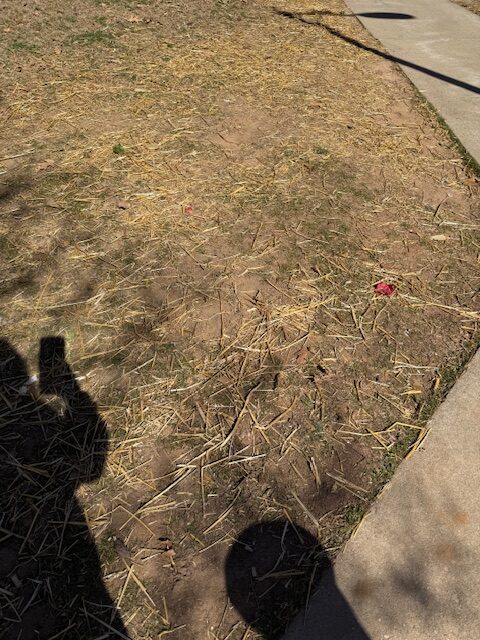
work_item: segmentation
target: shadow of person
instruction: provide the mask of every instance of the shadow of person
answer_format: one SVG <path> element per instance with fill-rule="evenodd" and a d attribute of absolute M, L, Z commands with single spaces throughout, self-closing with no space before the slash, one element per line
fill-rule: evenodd
<path fill-rule="evenodd" d="M 314 537 L 300 526 L 283 519 L 254 524 L 241 533 L 229 551 L 225 564 L 225 573 L 227 590 L 230 601 L 248 625 L 257 631 L 267 640 L 277 640 L 282 636 L 295 615 L 309 603 L 313 606 L 322 608 L 322 616 L 316 618 L 315 629 L 310 629 L 298 619 L 298 634 L 294 628 L 292 637 L 304 640 L 369 640 L 343 596 L 336 586 L 331 564 L 324 550 Z M 318 592 L 313 595 L 320 581 L 322 585 L 322 602 L 318 603 Z"/>
<path fill-rule="evenodd" d="M 25 362 L 6 339 L 0 339 L 0 603 L 2 622 L 0 636 L 3 640 L 98 640 L 108 638 L 128 638 L 128 634 L 102 581 L 100 564 L 93 537 L 90 533 L 82 509 L 74 494 L 80 485 L 99 479 L 104 467 L 108 443 L 106 426 L 89 395 L 82 391 L 65 360 L 63 339 L 58 337 L 42 338 L 40 345 L 38 386 L 29 376 Z"/>

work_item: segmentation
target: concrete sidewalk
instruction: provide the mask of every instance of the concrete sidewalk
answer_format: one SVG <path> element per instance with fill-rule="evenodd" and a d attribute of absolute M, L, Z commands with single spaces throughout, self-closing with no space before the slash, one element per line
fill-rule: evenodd
<path fill-rule="evenodd" d="M 480 635 L 480 350 L 429 424 L 431 430 L 420 450 L 402 464 L 336 562 L 334 570 L 324 577 L 306 612 L 297 617 L 283 640 L 473 640 Z M 390 58 L 400 63 L 408 76 L 444 118 L 468 151 L 480 164 L 480 18 L 447 0 L 346 0 L 354 13 L 376 12 L 412 14 L 414 20 L 359 16 L 363 23 L 384 46 Z"/>
<path fill-rule="evenodd" d="M 392 14 L 399 13 L 412 15 L 413 19 L 394 19 L 358 16 L 364 25 L 382 44 L 391 56 L 398 59 L 404 71 L 416 86 L 434 106 L 472 156 L 480 163 L 480 17 L 449 0 L 345 0 L 354 14 L 382 12 Z"/>
<path fill-rule="evenodd" d="M 480 350 L 430 422 L 431 430 L 420 450 L 401 464 L 392 481 L 383 492 L 335 564 L 335 575 L 327 575 L 312 599 L 309 609 L 296 619 L 286 635 L 285 640 L 470 640 L 480 637 Z M 345 615 L 345 601 L 350 607 L 349 615 Z"/>

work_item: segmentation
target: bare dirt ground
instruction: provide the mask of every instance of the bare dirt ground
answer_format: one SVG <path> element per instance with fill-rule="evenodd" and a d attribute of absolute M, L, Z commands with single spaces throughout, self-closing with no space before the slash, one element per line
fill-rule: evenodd
<path fill-rule="evenodd" d="M 340 39 L 332 30 L 369 45 L 374 43 L 341 2 L 282 2 L 277 8 L 291 13 L 326 8 L 334 15 L 317 16 L 310 25 L 284 15 L 261 0 L 145 1 L 46 0 L 24 4 L 5 0 L 1 25 L 0 285 L 2 337 L 28 359 L 33 370 L 41 336 L 64 335 L 69 362 L 98 406 L 108 427 L 110 451 L 102 478 L 77 490 L 100 556 L 105 583 L 132 639 L 151 638 L 237 640 L 257 637 L 228 602 L 224 576 L 225 557 L 244 528 L 261 520 L 283 518 L 306 529 L 334 557 L 398 462 L 423 437 L 426 420 L 478 340 L 480 185 L 436 119 L 395 66 Z M 3 569 L 1 600 L 11 617 L 29 609 L 16 600 L 12 566 Z M 277 607 L 279 629 L 314 583 L 310 561 L 298 602 Z M 381 280 L 396 286 L 392 297 L 375 295 L 373 286 Z M 29 554 L 28 534 L 36 526 L 33 518 L 22 541 L 20 565 Z M 291 584 L 292 573 L 279 572 L 275 579 Z M 72 638 L 74 631 L 54 629 L 59 638 Z"/>
<path fill-rule="evenodd" d="M 456 3 L 480 15 L 480 0 L 454 0 Z"/>

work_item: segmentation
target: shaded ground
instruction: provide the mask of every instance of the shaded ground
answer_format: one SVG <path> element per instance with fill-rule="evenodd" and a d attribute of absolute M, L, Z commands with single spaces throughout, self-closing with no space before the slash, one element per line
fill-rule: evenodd
<path fill-rule="evenodd" d="M 394 66 L 316 26 L 288 19 L 261 2 L 222 1 L 192 2 L 46 2 L 21 8 L 11 0 L 3 8 L 1 109 L 0 218 L 1 329 L 12 345 L 35 360 L 39 336 L 64 334 L 70 359 L 108 424 L 111 449 L 102 479 L 77 491 L 97 544 L 107 586 L 132 638 L 200 638 L 237 640 L 255 637 L 227 602 L 223 567 L 228 550 L 245 527 L 262 519 L 288 518 L 309 530 L 333 556 L 399 460 L 422 435 L 425 421 L 478 336 L 479 186 L 435 118 Z M 320 18 L 335 30 L 368 44 L 375 44 L 353 18 L 339 15 Z M 393 297 L 374 296 L 373 285 L 382 279 L 397 286 Z M 284 11 L 312 10 L 312 3 L 284 2 Z M 345 6 L 336 1 L 327 7 L 341 14 Z"/>
<path fill-rule="evenodd" d="M 321 575 L 323 590 L 327 582 L 329 591 L 328 604 L 329 613 L 317 627 L 316 634 L 318 638 L 351 638 L 357 640 L 369 640 L 341 592 L 336 586 L 334 575 L 328 556 L 311 534 L 300 526 L 284 519 L 253 524 L 240 534 L 230 550 L 225 563 L 225 579 L 229 598 L 234 607 L 240 612 L 244 620 L 266 640 L 274 640 L 283 636 L 285 630 L 283 622 L 291 612 L 287 609 L 301 597 L 304 601 L 309 601 L 318 587 L 318 582 Z M 329 625 L 327 630 L 327 617 L 333 627 Z M 306 573 L 310 579 L 303 579 Z"/>
<path fill-rule="evenodd" d="M 106 458 L 108 439 L 105 425 L 88 395 L 81 390 L 64 359 L 64 343 L 60 337 L 48 337 L 41 340 L 39 357 L 40 385 L 29 383 L 27 368 L 20 354 L 6 340 L 0 340 L 0 424 L 2 431 L 0 454 L 0 478 L 3 489 L 0 500 L 2 542 L 0 548 L 0 587 L 2 611 L 2 638 L 20 638 L 25 639 L 65 637 L 85 640 L 103 637 L 106 629 L 117 637 L 126 637 L 126 631 L 103 584 L 101 568 L 95 544 L 74 493 L 80 485 L 98 480 L 102 473 Z"/>

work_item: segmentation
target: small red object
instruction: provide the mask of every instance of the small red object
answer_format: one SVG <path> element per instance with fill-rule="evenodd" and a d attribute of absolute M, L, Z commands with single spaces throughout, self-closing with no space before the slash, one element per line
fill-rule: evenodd
<path fill-rule="evenodd" d="M 379 282 L 374 285 L 374 290 L 377 295 L 390 296 L 392 296 L 396 289 L 395 285 L 385 282 Z"/>
<path fill-rule="evenodd" d="M 193 212 L 193 207 L 190 203 L 190 205 L 186 205 L 184 208 L 184 212 L 189 215 L 191 215 Z"/>

